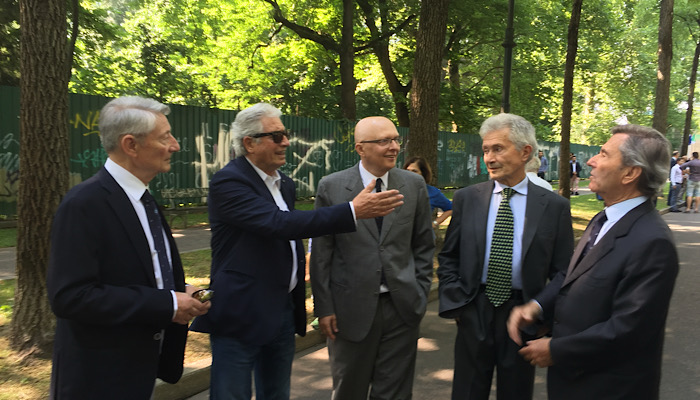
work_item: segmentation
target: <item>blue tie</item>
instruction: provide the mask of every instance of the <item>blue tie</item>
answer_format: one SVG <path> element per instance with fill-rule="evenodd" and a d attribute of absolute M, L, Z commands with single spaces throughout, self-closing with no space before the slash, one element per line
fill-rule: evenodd
<path fill-rule="evenodd" d="M 378 230 L 379 234 L 381 234 L 382 227 L 383 223 L 383 217 L 379 216 L 381 217 L 376 217 L 375 220 Z M 381 178 L 377 178 L 376 181 L 375 189 L 376 193 L 380 193 L 381 192 L 382 180 Z"/>
<path fill-rule="evenodd" d="M 173 274 L 170 263 L 168 259 L 164 239 L 163 228 L 155 200 L 148 190 L 146 190 L 141 199 L 144 205 L 146 212 L 149 225 L 153 239 L 155 248 L 158 254 L 158 257 L 163 284 L 163 289 L 170 290 L 175 290 Z"/>
<path fill-rule="evenodd" d="M 604 210 L 597 214 L 594 218 L 591 223 L 591 232 L 589 236 L 589 239 L 584 248 L 581 254 L 581 259 L 585 256 L 595 244 L 595 242 L 604 224 L 607 220 L 607 216 Z"/>

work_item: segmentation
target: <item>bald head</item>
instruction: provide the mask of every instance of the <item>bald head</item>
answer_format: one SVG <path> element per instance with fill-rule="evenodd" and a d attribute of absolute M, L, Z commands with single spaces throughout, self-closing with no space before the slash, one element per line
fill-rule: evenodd
<path fill-rule="evenodd" d="M 380 139 L 385 137 L 393 137 L 399 134 L 393 122 L 386 117 L 376 116 L 372 117 L 368 117 L 361 120 L 356 124 L 354 133 L 355 139 L 355 143 L 359 143 L 362 141 Z"/>
<path fill-rule="evenodd" d="M 367 170 L 379 178 L 396 165 L 396 160 L 400 149 L 400 139 L 398 131 L 393 122 L 387 118 L 378 116 L 364 118 L 357 123 L 355 129 L 355 149 L 361 158 L 362 164 Z"/>

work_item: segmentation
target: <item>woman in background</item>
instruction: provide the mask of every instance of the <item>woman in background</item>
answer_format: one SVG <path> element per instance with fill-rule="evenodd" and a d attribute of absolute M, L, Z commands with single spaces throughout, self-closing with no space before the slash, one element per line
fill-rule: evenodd
<path fill-rule="evenodd" d="M 432 179 L 432 172 L 428 163 L 423 158 L 415 156 L 408 159 L 404 164 L 403 169 L 420 174 L 425 180 L 430 201 L 430 205 L 433 212 L 434 219 L 433 224 L 433 228 L 437 230 L 442 222 L 452 215 L 452 204 L 450 200 L 444 196 L 439 189 L 429 184 Z M 436 209 L 441 209 L 443 212 L 438 217 Z"/>

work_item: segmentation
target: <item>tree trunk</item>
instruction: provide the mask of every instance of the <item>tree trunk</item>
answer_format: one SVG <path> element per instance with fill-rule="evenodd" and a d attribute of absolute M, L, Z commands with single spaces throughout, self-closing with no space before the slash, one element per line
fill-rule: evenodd
<path fill-rule="evenodd" d="M 667 130 L 667 125 L 670 89 L 672 52 L 672 29 L 674 0 L 660 0 L 660 7 L 659 25 L 658 36 L 658 64 L 656 93 L 653 118 L 652 127 L 665 135 Z"/>
<path fill-rule="evenodd" d="M 700 40 L 696 45 L 689 82 L 689 90 L 687 103 L 688 107 L 685 120 L 683 135 L 683 140 L 680 151 L 682 155 L 687 154 L 689 143 L 690 131 L 692 120 L 694 102 L 695 86 L 697 78 L 697 73 L 700 56 Z"/>
<path fill-rule="evenodd" d="M 353 30 L 354 6 L 355 8 L 354 0 L 343 0 L 343 21 L 339 56 L 341 84 L 341 92 L 340 105 L 343 118 L 350 121 L 355 121 L 356 117 L 356 98 L 355 94 L 357 82 L 354 76 L 354 63 Z"/>
<path fill-rule="evenodd" d="M 66 0 L 20 0 L 21 43 L 20 114 L 20 167 L 18 201 L 17 277 L 14 310 L 11 326 L 10 343 L 13 348 L 25 355 L 32 354 L 42 355 L 50 352 L 54 327 L 54 319 L 47 300 L 45 285 L 50 243 L 50 229 L 52 218 L 61 199 L 68 187 L 68 95 L 66 5 Z"/>
<path fill-rule="evenodd" d="M 416 44 L 416 56 L 414 64 L 414 71 L 413 84 L 411 92 L 411 117 L 412 121 L 407 148 L 408 156 L 422 156 L 429 162 L 433 170 L 437 172 L 437 143 L 439 116 L 439 103 L 442 60 L 449 4 L 449 0 L 423 0 L 421 4 L 421 13 Z M 432 179 L 436 181 L 436 173 Z"/>
<path fill-rule="evenodd" d="M 578 42 L 578 34 L 582 5 L 582 0 L 574 0 L 573 2 L 571 18 L 568 29 L 567 52 L 565 66 L 562 109 L 561 130 L 561 136 L 559 172 L 559 178 L 560 184 L 559 193 L 566 198 L 570 198 L 569 186 L 570 184 L 570 172 L 569 167 L 571 119 L 573 94 L 573 84 Z"/>

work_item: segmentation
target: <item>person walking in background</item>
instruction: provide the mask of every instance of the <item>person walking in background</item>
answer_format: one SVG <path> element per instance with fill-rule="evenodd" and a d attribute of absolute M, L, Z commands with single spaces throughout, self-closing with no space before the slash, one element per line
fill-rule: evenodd
<path fill-rule="evenodd" d="M 536 172 L 537 172 L 537 176 L 541 179 L 546 181 L 546 179 L 545 175 L 548 170 L 549 166 L 549 162 L 548 160 L 544 155 L 543 151 L 539 149 L 538 154 L 539 166 Z"/>
<path fill-rule="evenodd" d="M 677 163 L 679 158 L 679 151 L 673 151 L 670 161 L 670 172 L 671 170 L 672 171 L 674 167 Z M 670 179 L 669 186 L 669 191 L 667 199 L 667 205 L 673 207 L 673 203 L 671 201 L 671 193 L 673 190 L 672 185 L 673 187 L 673 181 L 674 180 Z M 671 172 L 669 175 L 673 173 Z"/>
<path fill-rule="evenodd" d="M 681 193 L 683 181 L 683 173 L 681 169 L 683 164 L 685 163 L 685 157 L 679 157 L 676 162 L 671 169 L 670 178 L 671 189 L 669 193 L 669 202 L 671 207 L 670 210 L 672 212 L 682 212 L 678 207 L 679 201 L 679 197 Z"/>
<path fill-rule="evenodd" d="M 646 400 L 659 399 L 663 346 L 666 319 L 674 285 L 679 268 L 678 256 L 670 229 L 660 216 L 651 201 L 666 180 L 670 148 L 668 140 L 656 130 L 636 125 L 620 125 L 612 128 L 612 136 L 596 155 L 588 161 L 591 171 L 590 189 L 603 197 L 606 208 L 593 218 L 579 242 L 566 272 L 562 271 L 547 287 L 530 302 L 513 310 L 508 322 L 508 332 L 513 341 L 524 347 L 519 351 L 526 361 L 540 367 L 549 367 L 547 376 L 548 398 L 554 400 L 624 399 Z M 537 320 L 544 320 L 552 329 L 552 337 L 522 342 L 520 329 Z"/>
<path fill-rule="evenodd" d="M 403 168 L 412 172 L 417 173 L 423 177 L 426 183 L 432 214 L 433 212 L 433 228 L 437 231 L 442 223 L 452 215 L 452 202 L 437 188 L 430 185 L 432 178 L 432 171 L 426 160 L 418 156 L 414 156 L 405 161 Z M 438 217 L 437 213 L 437 208 L 443 211 Z"/>
<path fill-rule="evenodd" d="M 280 110 L 267 103 L 259 103 L 239 112 L 232 126 L 233 145 L 238 156 L 214 175 L 210 183 L 209 214 L 212 236 L 211 287 L 215 292 L 210 313 L 194 320 L 192 330 L 210 333 L 212 354 L 210 399 L 250 399 L 252 395 L 251 378 L 254 372 L 256 399 L 288 400 L 290 396 L 290 378 L 295 346 L 295 333 L 304 336 L 306 332 L 305 285 L 305 254 L 301 238 L 337 232 L 354 232 L 361 219 L 384 216 L 402 204 L 401 196 L 395 189 L 373 194 L 374 185 L 371 181 L 343 203 L 313 211 L 294 210 L 296 188 L 292 180 L 278 170 L 286 161 L 289 134 L 282 123 Z"/>
<path fill-rule="evenodd" d="M 532 400 L 534 384 L 534 368 L 518 355 L 519 346 L 507 337 L 506 322 L 511 309 L 528 301 L 543 289 L 547 281 L 568 265 L 573 247 L 573 236 L 569 202 L 564 198 L 531 182 L 526 178 L 525 165 L 534 156 L 533 150 L 537 144 L 534 127 L 522 117 L 511 114 L 499 114 L 486 119 L 480 129 L 484 162 L 488 170 L 491 180 L 458 190 L 453 199 L 453 214 L 439 258 L 439 313 L 442 318 L 454 318 L 458 325 L 454 353 L 454 371 L 452 400 L 487 400 L 491 391 L 493 372 L 497 369 L 497 398 L 503 400 Z"/>
<path fill-rule="evenodd" d="M 186 285 L 178 250 L 169 227 L 148 189 L 148 184 L 157 174 L 170 171 L 171 156 L 181 148 L 173 136 L 167 117 L 170 108 L 154 100 L 140 97 L 122 97 L 110 101 L 100 110 L 99 125 L 101 143 L 108 156 L 103 168 L 91 178 L 75 186 L 66 194 L 58 208 L 53 221 L 47 283 L 48 300 L 57 318 L 49 399 L 150 399 L 158 377 L 169 383 L 176 383 L 182 374 L 188 322 L 194 317 L 206 313 L 210 304 L 201 302 L 191 296 L 198 288 Z"/>
<path fill-rule="evenodd" d="M 553 188 L 551 184 L 538 176 L 537 172 L 540 166 L 540 161 L 537 157 L 533 157 L 527 163 L 525 168 L 528 179 L 535 184 L 548 190 L 552 192 Z"/>
<path fill-rule="evenodd" d="M 570 187 L 571 185 L 570 191 L 572 195 L 579 195 L 578 189 L 579 189 L 580 174 L 581 170 L 581 166 L 577 160 L 576 156 L 572 154 L 570 164 Z"/>
<path fill-rule="evenodd" d="M 685 213 L 691 212 L 692 207 L 694 201 L 695 208 L 692 212 L 697 213 L 700 201 L 700 159 L 698 159 L 698 152 L 693 152 L 692 155 L 693 159 L 683 164 L 682 169 L 688 171 L 687 188 L 686 190 L 687 202 Z"/>
<path fill-rule="evenodd" d="M 434 243 L 429 200 L 425 182 L 419 175 L 395 167 L 401 140 L 394 124 L 385 117 L 368 117 L 358 122 L 355 128 L 355 147 L 361 162 L 350 168 L 324 177 L 319 183 L 316 201 L 317 210 L 346 202 L 362 189 L 365 184 L 376 179 L 376 190 L 396 189 L 404 194 L 404 205 L 382 219 L 358 221 L 357 232 L 314 237 L 311 258 L 311 277 L 315 313 L 319 318 L 319 327 L 326 336 L 333 380 L 333 400 L 379 399 L 390 400 L 411 399 L 420 322 L 426 310 L 433 269 Z"/>

